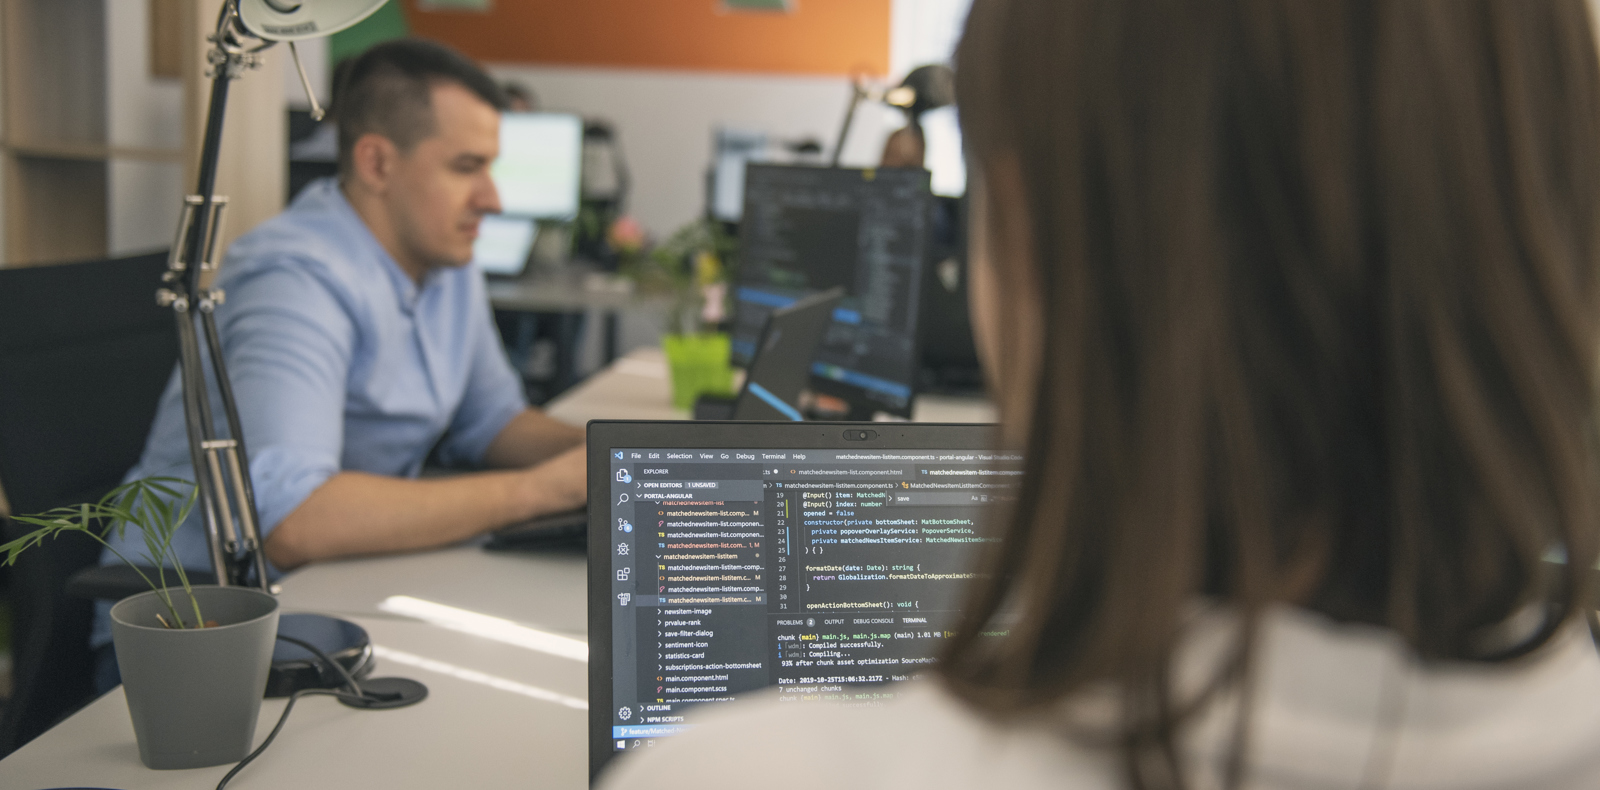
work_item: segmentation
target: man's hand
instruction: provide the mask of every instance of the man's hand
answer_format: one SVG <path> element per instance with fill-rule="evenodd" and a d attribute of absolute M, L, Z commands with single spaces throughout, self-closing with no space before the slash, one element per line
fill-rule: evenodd
<path fill-rule="evenodd" d="M 531 505 L 531 510 L 525 518 L 575 509 L 584 505 L 587 491 L 586 453 L 584 445 L 579 445 L 524 472 L 526 495 Z"/>
<path fill-rule="evenodd" d="M 580 507 L 586 500 L 586 462 L 582 430 L 560 423 L 533 409 L 516 416 L 491 443 L 485 458 L 486 465 L 524 467 L 505 471 L 488 471 L 443 478 L 412 480 L 355 472 L 340 472 L 327 480 L 270 532 L 264 544 L 266 556 L 277 568 L 286 570 L 314 560 L 418 550 L 447 545 L 517 521 Z"/>

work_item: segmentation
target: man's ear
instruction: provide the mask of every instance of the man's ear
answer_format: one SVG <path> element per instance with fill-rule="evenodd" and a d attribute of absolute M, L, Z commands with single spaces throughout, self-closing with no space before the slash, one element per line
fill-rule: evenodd
<path fill-rule="evenodd" d="M 382 135 L 374 133 L 368 133 L 358 138 L 351 151 L 353 176 L 364 188 L 375 193 L 385 192 L 392 178 L 399 156 L 399 152 L 393 141 Z"/>

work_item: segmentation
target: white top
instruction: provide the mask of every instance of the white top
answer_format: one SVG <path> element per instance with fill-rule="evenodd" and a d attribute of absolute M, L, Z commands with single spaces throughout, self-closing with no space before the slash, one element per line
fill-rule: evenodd
<path fill-rule="evenodd" d="M 1571 790 L 1600 788 L 1600 657 L 1583 623 L 1572 625 L 1536 655 L 1503 666 L 1419 666 L 1391 633 L 1370 627 L 1340 626 L 1301 610 L 1279 610 L 1265 617 L 1250 737 L 1247 787 L 1256 790 L 1360 788 Z M 1003 726 L 981 718 L 928 679 L 901 684 L 896 701 L 876 710 L 779 703 L 771 697 L 706 709 L 692 731 L 619 759 L 601 782 L 607 790 L 762 788 L 1040 788 L 1086 790 L 1124 787 L 1118 755 L 1063 735 L 1061 728 L 1041 721 Z M 1215 768 L 1229 747 L 1232 716 L 1226 703 L 1211 708 L 1194 729 L 1190 747 L 1201 765 Z M 1178 674 L 1193 679 L 1195 666 L 1214 666 L 1219 628 L 1193 640 Z M 1196 788 L 1214 788 L 1215 776 L 1198 776 Z"/>

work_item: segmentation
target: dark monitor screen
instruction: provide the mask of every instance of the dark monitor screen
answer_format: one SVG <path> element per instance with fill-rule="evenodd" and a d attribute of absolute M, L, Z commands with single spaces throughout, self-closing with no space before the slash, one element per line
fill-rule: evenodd
<path fill-rule="evenodd" d="M 930 212 L 929 173 L 919 169 L 852 169 L 750 164 L 746 176 L 732 347 L 735 364 L 748 365 L 769 312 L 814 292 L 840 285 L 847 290 L 812 364 L 812 387 L 820 392 L 838 396 L 865 409 L 909 416 L 918 365 L 917 327 Z"/>
<path fill-rule="evenodd" d="M 983 382 L 973 336 L 968 303 L 969 277 L 967 246 L 967 209 L 966 200 L 935 196 L 930 231 L 929 255 L 921 308 L 922 318 L 919 325 L 922 371 L 917 391 L 927 393 L 972 395 L 981 391 Z"/>

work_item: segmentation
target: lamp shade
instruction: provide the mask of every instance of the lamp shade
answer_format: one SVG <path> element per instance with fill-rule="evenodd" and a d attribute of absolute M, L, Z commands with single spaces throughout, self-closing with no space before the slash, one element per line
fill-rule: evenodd
<path fill-rule="evenodd" d="M 292 41 L 323 37 L 347 28 L 359 22 L 383 6 L 386 0 L 238 0 L 239 20 L 250 34 L 267 41 Z"/>
<path fill-rule="evenodd" d="M 930 64 L 913 69 L 898 87 L 888 90 L 884 96 L 884 102 L 892 106 L 898 107 L 916 116 L 933 109 L 953 104 L 955 100 L 954 73 L 950 67 L 942 64 Z"/>

